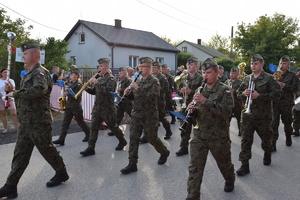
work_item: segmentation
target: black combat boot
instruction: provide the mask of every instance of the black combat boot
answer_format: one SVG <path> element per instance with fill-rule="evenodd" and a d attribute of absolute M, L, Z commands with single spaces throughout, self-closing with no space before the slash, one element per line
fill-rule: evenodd
<path fill-rule="evenodd" d="M 271 163 L 271 153 L 270 152 L 266 152 L 264 153 L 263 164 L 266 165 L 270 165 Z"/>
<path fill-rule="evenodd" d="M 227 192 L 232 192 L 234 189 L 234 182 L 225 182 L 224 191 Z"/>
<path fill-rule="evenodd" d="M 88 142 L 89 140 L 89 136 L 87 134 L 82 141 L 83 142 Z"/>
<path fill-rule="evenodd" d="M 115 133 L 111 132 L 108 132 L 108 135 L 111 136 L 115 136 Z"/>
<path fill-rule="evenodd" d="M 58 144 L 56 145 L 64 146 L 64 141 L 60 139 L 56 139 L 58 140 L 53 141 L 53 144 Z"/>
<path fill-rule="evenodd" d="M 170 151 L 169 150 L 165 150 L 165 152 L 161 154 L 160 159 L 159 157 L 158 164 L 160 165 L 164 164 L 167 160 L 168 156 L 170 155 Z"/>
<path fill-rule="evenodd" d="M 286 134 L 286 146 L 291 146 L 292 145 L 292 141 L 291 136 L 290 134 Z"/>
<path fill-rule="evenodd" d="M 249 162 L 247 161 L 243 161 L 241 166 L 236 172 L 238 176 L 243 176 L 249 173 L 250 173 L 249 166 Z"/>
<path fill-rule="evenodd" d="M 186 147 L 181 147 L 179 151 L 176 152 L 177 157 L 178 156 L 182 156 L 188 154 L 188 148 Z"/>
<path fill-rule="evenodd" d="M 132 162 L 128 162 L 130 163 L 124 168 L 119 171 L 123 174 L 128 174 L 132 172 L 136 172 L 137 170 L 137 164 Z"/>
<path fill-rule="evenodd" d="M 276 141 L 272 141 L 272 152 L 276 152 L 277 150 L 276 145 Z"/>
<path fill-rule="evenodd" d="M 299 129 L 295 129 L 295 131 L 293 133 L 294 136 L 300 136 Z"/>
<path fill-rule="evenodd" d="M 79 153 L 81 154 L 81 155 L 85 157 L 86 156 L 95 155 L 95 150 L 92 148 L 87 148 L 87 149 Z"/>
<path fill-rule="evenodd" d="M 139 143 L 141 144 L 148 143 L 148 141 L 146 137 L 145 136 L 145 135 L 141 137 Z"/>
<path fill-rule="evenodd" d="M 172 135 L 172 131 L 170 130 L 169 129 L 166 133 L 165 137 L 163 138 L 166 139 L 170 139 Z"/>
<path fill-rule="evenodd" d="M 2 200 L 2 197 L 6 197 L 8 199 L 13 199 L 17 197 L 18 195 L 17 190 L 17 186 L 16 186 L 5 184 L 0 190 L 0 197 Z"/>
<path fill-rule="evenodd" d="M 170 124 L 175 124 L 176 120 L 175 116 L 172 114 L 170 114 L 172 118 Z"/>
<path fill-rule="evenodd" d="M 117 150 L 120 151 L 118 150 L 123 150 L 126 145 L 127 145 L 127 141 L 124 139 L 120 141 L 119 142 L 119 143 L 117 147 L 114 149 Z"/>
<path fill-rule="evenodd" d="M 67 172 L 65 171 L 63 172 L 59 172 L 61 173 L 56 172 L 56 173 L 52 179 L 49 179 L 51 180 L 47 182 L 46 185 L 48 187 L 54 187 L 59 185 L 63 182 L 67 181 L 69 178 L 69 176 Z"/>

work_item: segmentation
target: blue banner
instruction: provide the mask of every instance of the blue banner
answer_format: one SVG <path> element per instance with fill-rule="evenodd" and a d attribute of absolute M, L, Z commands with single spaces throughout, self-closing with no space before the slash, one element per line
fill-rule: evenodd
<path fill-rule="evenodd" d="M 273 64 L 269 64 L 269 70 L 274 73 L 276 73 L 278 68 L 278 66 Z"/>

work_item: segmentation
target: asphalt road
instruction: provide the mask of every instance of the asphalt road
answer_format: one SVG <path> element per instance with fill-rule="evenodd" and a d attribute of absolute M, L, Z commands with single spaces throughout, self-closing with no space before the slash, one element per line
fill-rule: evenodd
<path fill-rule="evenodd" d="M 45 184 L 55 173 L 35 148 L 29 165 L 18 185 L 19 200 L 75 200 L 79 199 L 96 200 L 181 200 L 187 197 L 186 186 L 188 172 L 189 156 L 178 157 L 174 154 L 179 148 L 180 138 L 179 129 L 179 121 L 172 126 L 173 136 L 170 140 L 164 142 L 171 152 L 169 159 L 164 165 L 157 165 L 159 155 L 150 144 L 140 144 L 138 172 L 127 175 L 121 175 L 120 170 L 128 164 L 128 147 L 123 151 L 115 151 L 114 149 L 118 142 L 116 138 L 108 136 L 105 131 L 100 131 L 96 149 L 96 155 L 88 157 L 81 157 L 79 153 L 87 147 L 87 143 L 81 141 L 84 136 L 83 131 L 68 135 L 64 146 L 58 148 L 66 164 L 70 179 L 60 186 L 53 188 L 47 188 Z M 260 146 L 260 140 L 257 134 L 252 148 L 253 157 L 250 161 L 250 174 L 244 177 L 236 177 L 235 190 L 231 193 L 223 192 L 224 180 L 213 158 L 210 154 L 206 165 L 201 191 L 201 200 L 300 200 L 300 143 L 300 137 L 293 137 L 293 145 L 289 147 L 285 146 L 285 140 L 281 124 L 277 151 L 272 156 L 272 164 L 268 166 L 263 166 L 263 151 Z M 15 143 L 0 145 L 0 185 L 3 185 L 10 170 L 12 156 Z M 235 118 L 231 123 L 230 133 L 232 142 L 232 159 L 236 171 L 240 166 L 238 159 L 241 137 L 237 136 L 237 128 Z M 127 139 L 129 138 L 129 125 L 122 125 Z M 162 139 L 165 132 L 160 125 L 159 135 Z M 58 135 L 52 138 L 57 139 Z"/>

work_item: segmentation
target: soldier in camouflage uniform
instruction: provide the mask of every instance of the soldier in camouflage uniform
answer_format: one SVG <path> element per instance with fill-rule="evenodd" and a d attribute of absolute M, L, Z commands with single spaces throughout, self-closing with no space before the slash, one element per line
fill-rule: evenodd
<path fill-rule="evenodd" d="M 168 64 L 163 64 L 162 67 L 162 74 L 164 74 L 167 78 L 169 85 L 169 89 L 167 93 L 166 94 L 166 98 L 165 96 L 166 102 L 166 110 L 169 111 L 174 111 L 174 106 L 173 108 L 174 103 L 172 99 L 172 91 L 174 83 L 174 79 L 172 75 L 169 74 L 169 69 L 167 65 Z M 172 114 L 170 112 L 171 119 L 172 117 L 170 124 L 175 124 L 176 121 L 176 117 Z"/>
<path fill-rule="evenodd" d="M 234 99 L 234 103 L 233 114 L 235 117 L 237 121 L 238 129 L 239 131 L 238 136 L 241 136 L 240 122 L 241 120 L 242 102 L 241 99 L 237 98 L 237 94 L 236 92 L 242 82 L 242 80 L 238 79 L 239 71 L 239 69 L 235 67 L 232 67 L 230 73 L 230 79 L 226 80 L 225 83 L 226 84 L 231 87 L 231 89 Z M 231 121 L 231 118 L 230 119 Z"/>
<path fill-rule="evenodd" d="M 280 119 L 280 115 L 282 121 L 284 125 L 284 129 L 286 138 L 286 146 L 292 146 L 292 141 L 291 136 L 293 131 L 292 124 L 293 120 L 292 113 L 292 109 L 294 105 L 294 95 L 297 91 L 299 82 L 299 80 L 294 73 L 288 70 L 290 66 L 290 57 L 285 55 L 280 59 L 278 68 L 282 71 L 281 77 L 278 77 L 277 83 L 281 86 L 282 90 L 281 97 L 278 101 L 273 101 L 273 124 L 272 126 L 273 130 L 273 134 L 272 141 L 273 151 L 276 151 L 276 142 L 279 136 L 278 130 Z"/>
<path fill-rule="evenodd" d="M 300 136 L 299 129 L 300 131 L 300 103 L 296 103 L 294 107 L 292 113 L 293 111 L 293 126 L 294 132 L 292 134 L 295 136 Z M 295 95 L 295 99 L 296 98 L 300 97 L 300 80 L 299 82 L 300 76 L 300 72 L 299 70 L 296 74 L 296 76 L 298 80 L 298 86 L 297 91 Z"/>
<path fill-rule="evenodd" d="M 18 134 L 14 152 L 14 156 L 12 162 L 12 167 L 7 179 L 6 183 L 0 190 L 0 198 L 5 197 L 9 199 L 14 198 L 18 196 L 17 189 L 17 185 L 29 163 L 34 146 L 36 147 L 41 154 L 56 172 L 55 176 L 47 183 L 47 187 L 54 187 L 69 179 L 63 160 L 54 146 L 51 140 L 51 129 L 52 117 L 50 109 L 50 95 L 52 88 L 52 81 L 48 70 L 41 66 L 40 61 L 40 48 L 39 44 L 32 42 L 28 42 L 21 45 L 24 61 L 29 70 L 28 72 L 21 81 L 20 90 L 16 90 L 6 95 L 9 97 L 14 97 L 16 101 L 16 106 L 18 111 L 17 115 L 19 124 Z"/>
<path fill-rule="evenodd" d="M 271 165 L 272 139 L 272 101 L 277 101 L 280 97 L 281 90 L 279 84 L 276 83 L 273 76 L 263 71 L 264 61 L 261 55 L 256 54 L 251 57 L 251 66 L 252 74 L 248 76 L 244 79 L 237 92 L 237 96 L 243 100 L 245 100 L 247 96 L 250 96 L 249 84 L 254 83 L 254 85 L 251 96 L 252 104 L 250 104 L 250 113 L 245 113 L 246 109 L 245 107 L 242 112 L 241 125 L 242 132 L 241 151 L 239 155 L 239 159 L 242 163 L 242 166 L 236 172 L 239 176 L 243 176 L 250 173 L 249 166 L 249 159 L 251 159 L 251 147 L 253 143 L 254 132 L 256 131 L 262 141 L 261 146 L 264 151 L 264 156 L 263 161 L 264 165 Z"/>
<path fill-rule="evenodd" d="M 116 122 L 119 126 L 124 116 L 125 111 L 129 116 L 131 116 L 132 106 L 132 100 L 125 98 L 123 98 L 120 102 L 120 99 L 118 103 L 117 110 Z M 129 86 L 132 81 L 131 79 L 127 77 L 127 70 L 125 67 L 121 67 L 120 69 L 119 67 L 119 76 L 120 80 L 117 88 L 117 92 L 119 95 L 119 96 L 123 97 L 125 89 L 129 87 Z M 116 135 L 112 132 L 111 132 L 107 134 L 111 136 Z"/>
<path fill-rule="evenodd" d="M 163 125 L 164 129 L 166 130 L 166 134 L 164 138 L 165 139 L 170 139 L 172 133 L 169 122 L 167 120 L 165 116 L 166 116 L 166 108 L 165 110 L 166 105 L 166 101 L 165 97 L 169 90 L 169 84 L 166 76 L 164 76 L 161 72 L 161 63 L 160 63 L 156 61 L 152 63 L 152 75 L 158 79 L 160 83 L 160 97 L 158 101 L 158 108 L 159 116 L 159 120 Z"/>
<path fill-rule="evenodd" d="M 204 61 L 202 67 L 201 65 L 203 78 L 207 80 L 206 84 L 203 89 L 198 88 L 193 98 L 196 104 L 191 103 L 187 108 L 191 109 L 195 108 L 194 113 L 196 120 L 196 125 L 193 129 L 193 135 L 194 135 L 190 144 L 190 152 L 191 160 L 189 166 L 189 175 L 187 184 L 188 200 L 200 199 L 200 189 L 204 170 L 209 150 L 215 159 L 218 166 L 225 180 L 224 192 L 229 192 L 233 191 L 235 178 L 234 171 L 234 167 L 231 161 L 231 143 L 229 133 L 230 118 L 234 104 L 232 95 L 229 87 L 218 80 L 218 72 L 219 74 L 218 66 L 215 60 L 211 58 L 209 58 Z M 201 94 L 197 92 L 202 90 Z"/>
<path fill-rule="evenodd" d="M 88 126 L 85 122 L 83 118 L 83 110 L 81 104 L 81 96 L 80 96 L 76 99 L 74 98 L 76 97 L 65 91 L 63 96 L 67 97 L 66 105 L 66 109 L 64 112 L 64 116 L 60 135 L 58 139 L 52 142 L 56 144 L 63 146 L 64 144 L 68 129 L 73 117 L 75 117 L 75 119 L 77 123 L 81 128 L 85 134 L 85 138 L 81 141 L 86 142 L 90 139 L 89 138 L 90 129 Z M 70 82 L 68 83 L 69 87 L 75 94 L 82 88 L 82 84 L 78 81 L 79 76 L 79 72 L 72 72 L 69 77 L 70 78 Z"/>
<path fill-rule="evenodd" d="M 128 144 L 124 137 L 123 133 L 116 122 L 116 107 L 114 103 L 114 96 L 108 92 L 114 92 L 116 87 L 116 81 L 113 75 L 109 73 L 109 64 L 110 60 L 107 58 L 101 58 L 98 60 L 99 66 L 98 70 L 100 77 L 96 79 L 95 78 L 89 79 L 95 85 L 91 88 L 87 87 L 86 91 L 91 94 L 96 95 L 96 100 L 93 109 L 92 113 L 91 130 L 88 143 L 88 148 L 80 153 L 81 155 L 86 156 L 95 155 L 95 145 L 98 138 L 98 132 L 100 128 L 101 122 L 105 122 L 110 130 L 115 133 L 115 135 L 119 141 L 119 143 L 115 150 L 122 150 Z"/>
<path fill-rule="evenodd" d="M 154 146 L 155 150 L 161 155 L 158 161 L 158 164 L 161 165 L 166 162 L 170 152 L 164 145 L 160 139 L 157 134 L 158 128 L 159 119 L 158 110 L 158 103 L 160 92 L 160 85 L 158 79 L 151 75 L 152 59 L 148 57 L 143 57 L 139 59 L 140 63 L 140 67 L 142 72 L 142 78 L 139 78 L 136 82 L 132 82 L 130 86 L 131 86 L 132 90 L 129 97 L 134 98 L 134 101 L 131 119 L 130 132 L 129 159 L 129 164 L 125 168 L 121 169 L 121 174 L 128 174 L 132 172 L 136 172 L 137 170 L 139 139 L 143 130 L 146 137 L 150 144 Z"/>
<path fill-rule="evenodd" d="M 187 96 L 183 98 L 185 98 L 186 104 L 187 105 L 191 102 L 195 93 L 195 91 L 201 84 L 203 79 L 201 75 L 198 73 L 199 67 L 198 63 L 198 59 L 194 57 L 192 57 L 187 60 L 188 75 L 183 76 L 179 85 L 179 89 L 178 94 L 181 96 Z M 181 131 L 181 139 L 180 148 L 176 153 L 177 156 L 180 156 L 188 154 L 188 148 L 190 136 L 191 135 L 192 125 L 195 125 L 196 121 L 192 116 L 191 121 L 191 123 L 188 123 L 186 127 L 185 131 Z M 186 107 L 182 105 L 181 112 L 184 116 L 185 115 L 187 114 Z M 181 119 L 181 123 L 182 125 L 182 121 Z M 185 104 L 185 102 L 182 103 Z"/>
<path fill-rule="evenodd" d="M 219 68 L 220 72 L 218 77 L 220 82 L 225 83 L 225 82 L 228 78 L 224 75 L 224 67 L 221 65 L 219 65 Z"/>

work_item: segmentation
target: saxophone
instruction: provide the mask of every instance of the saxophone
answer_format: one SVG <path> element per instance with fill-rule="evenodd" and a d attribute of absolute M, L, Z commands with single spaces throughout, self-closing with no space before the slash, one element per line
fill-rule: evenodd
<path fill-rule="evenodd" d="M 60 110 L 62 111 L 66 110 L 67 106 L 66 98 L 67 97 L 63 96 L 64 90 L 65 92 L 65 87 L 62 87 L 61 92 L 61 94 L 62 92 L 61 97 L 58 98 L 59 106 L 60 106 Z"/>
<path fill-rule="evenodd" d="M 74 97 L 76 99 L 78 99 L 86 88 L 87 88 L 90 83 L 90 80 L 88 80 L 76 94 Z M 98 72 L 91 77 L 92 78 L 96 78 L 98 74 Z"/>
<path fill-rule="evenodd" d="M 246 77 L 246 73 L 244 72 L 245 70 L 246 64 L 247 63 L 243 62 L 238 65 L 239 73 L 238 77 L 241 81 L 242 80 Z"/>

